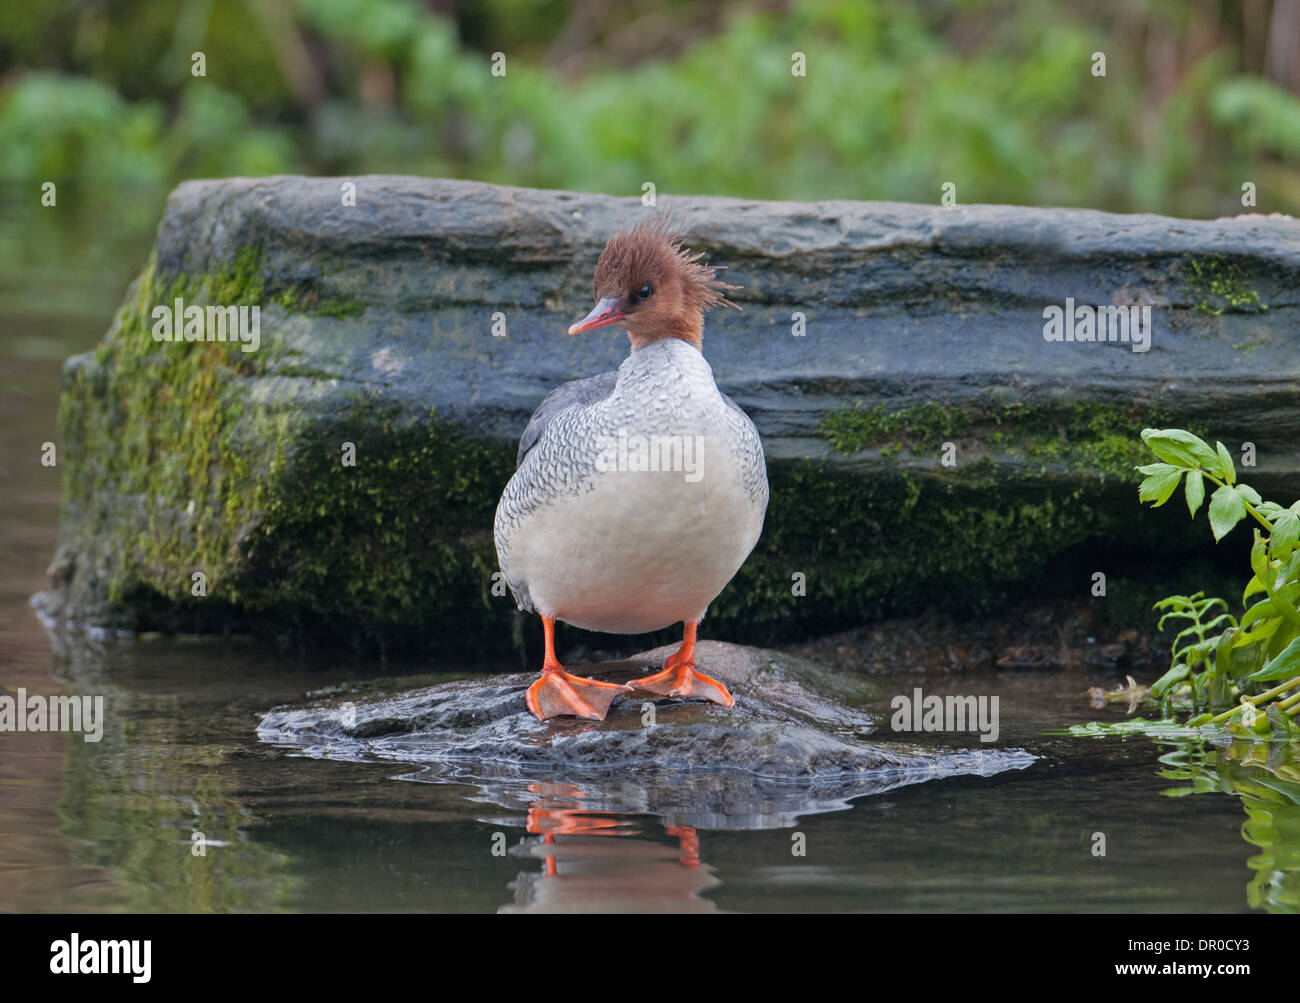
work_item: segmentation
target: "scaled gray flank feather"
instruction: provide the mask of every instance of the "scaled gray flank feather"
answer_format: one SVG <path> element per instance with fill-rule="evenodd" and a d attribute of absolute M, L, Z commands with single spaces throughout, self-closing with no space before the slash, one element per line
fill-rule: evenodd
<path fill-rule="evenodd" d="M 521 437 L 516 458 L 517 471 L 522 465 L 557 419 L 578 409 L 589 407 L 606 399 L 614 392 L 619 372 L 612 371 L 587 378 L 566 383 L 551 391 L 533 413 Z M 546 488 L 557 489 L 566 478 L 564 468 L 554 463 L 537 463 L 534 456 L 532 475 L 512 478 L 504 493 L 497 512 L 494 534 L 503 571 L 508 571 L 504 544 L 510 533 L 507 528 L 515 529 L 522 518 L 541 503 Z M 534 608 L 525 581 L 511 579 L 507 573 L 506 581 L 520 609 L 531 612 Z"/>
<path fill-rule="evenodd" d="M 573 405 L 588 406 L 610 397 L 617 383 L 618 371 L 612 371 L 592 377 L 566 383 L 552 391 L 535 410 L 521 437 L 517 454 L 517 469 L 522 463 L 525 456 L 540 438 L 553 418 L 564 409 Z"/>

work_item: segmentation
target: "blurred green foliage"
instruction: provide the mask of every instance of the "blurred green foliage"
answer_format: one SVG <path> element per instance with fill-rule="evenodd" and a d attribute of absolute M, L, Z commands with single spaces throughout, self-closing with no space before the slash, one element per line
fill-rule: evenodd
<path fill-rule="evenodd" d="M 0 27 L 0 170 L 7 210 L 22 212 L 38 206 L 42 181 L 57 182 L 60 202 L 128 233 L 151 228 L 167 191 L 183 178 L 292 172 L 350 174 L 378 172 L 464 177 L 501 183 L 635 194 L 650 180 L 660 191 L 806 200 L 841 198 L 936 202 L 943 182 L 954 182 L 958 201 L 1080 206 L 1203 217 L 1239 212 L 1242 182 L 1258 185 L 1259 211 L 1300 211 L 1300 99 L 1255 72 L 1237 4 L 1118 3 L 1081 13 L 1043 0 L 1005 6 L 948 0 L 913 5 L 861 0 L 792 3 L 781 7 L 691 2 L 607 4 L 513 0 L 429 7 L 415 0 L 194 0 L 88 4 L 51 0 L 13 8 Z M 806 53 L 807 76 L 790 73 L 795 51 Z M 207 76 L 190 74 L 194 51 L 205 54 Z M 1106 77 L 1091 74 L 1096 51 L 1107 53 Z M 506 56 L 506 75 L 492 75 L 492 53 Z"/>

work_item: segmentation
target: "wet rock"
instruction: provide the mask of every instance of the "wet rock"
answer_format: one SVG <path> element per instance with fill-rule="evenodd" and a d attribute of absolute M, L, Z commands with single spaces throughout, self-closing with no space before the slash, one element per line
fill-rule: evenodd
<path fill-rule="evenodd" d="M 268 711 L 257 729 L 260 739 L 314 757 L 361 761 L 389 761 L 419 767 L 403 779 L 474 784 L 491 803 L 522 810 L 535 807 L 541 783 L 570 784 L 584 811 L 633 811 L 660 814 L 668 824 L 723 828 L 758 828 L 790 825 L 799 814 L 845 808 L 849 799 L 923 781 L 970 774 L 984 776 L 1029 766 L 1036 758 L 1019 748 L 944 749 L 872 738 L 879 725 L 854 705 L 872 697 L 871 690 L 819 665 L 774 652 L 708 641 L 698 645 L 697 667 L 727 683 L 736 699 L 735 707 L 659 698 L 648 724 L 647 697 L 632 695 L 615 704 L 604 722 L 565 718 L 539 722 L 526 711 L 523 693 L 534 677 L 526 674 L 460 680 L 397 693 L 329 700 Z M 626 660 L 573 669 L 598 678 L 621 682 L 657 667 L 673 649 L 665 646 Z"/>
<path fill-rule="evenodd" d="M 500 649 L 509 643 L 512 600 L 493 592 L 492 513 L 529 413 L 559 382 L 615 368 L 628 349 L 621 333 L 568 338 L 565 327 L 590 307 L 590 271 L 607 236 L 645 213 L 638 200 L 427 179 L 360 178 L 356 206 L 342 206 L 338 179 L 282 178 L 186 182 L 170 196 L 154 252 L 99 348 L 66 363 L 58 432 L 65 490 L 60 544 L 40 606 L 50 618 L 136 629 L 268 631 L 287 639 L 342 637 L 386 648 L 460 641 Z M 1145 424 L 1189 426 L 1233 445 L 1254 442 L 1259 462 L 1249 481 L 1287 503 L 1300 493 L 1300 292 L 1300 223 L 1277 215 L 1203 221 L 996 206 L 942 207 L 850 202 L 780 203 L 678 197 L 672 207 L 690 245 L 726 267 L 743 312 L 717 311 L 708 318 L 704 348 L 721 385 L 753 416 L 767 448 L 773 497 L 758 550 L 710 611 L 714 637 L 807 637 L 920 605 L 955 608 L 1064 584 L 1102 564 L 1078 553 L 1175 556 L 1209 540 L 1175 508 L 1138 512 L 1131 466 L 1144 458 L 1136 434 Z M 1075 304 L 1151 307 L 1151 348 L 1044 340 L 1044 310 Z M 155 341 L 153 311 L 180 298 L 191 304 L 260 306 L 260 344 Z M 807 575 L 808 599 L 791 596 L 793 572 Z"/>

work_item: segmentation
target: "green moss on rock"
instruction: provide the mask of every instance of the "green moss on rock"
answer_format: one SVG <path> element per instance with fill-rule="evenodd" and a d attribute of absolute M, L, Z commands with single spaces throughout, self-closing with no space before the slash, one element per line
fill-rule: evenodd
<path fill-rule="evenodd" d="M 1188 255 L 1183 262 L 1187 288 L 1192 297 L 1195 312 L 1218 317 L 1226 312 L 1255 313 L 1269 310 L 1257 291 L 1248 285 L 1249 277 L 1241 264 L 1218 255 L 1198 257 Z"/>
<path fill-rule="evenodd" d="M 256 304 L 264 306 L 274 303 L 290 313 L 349 318 L 360 316 L 368 305 L 362 300 L 323 296 L 317 279 L 303 278 L 284 285 L 283 280 L 271 277 L 264 261 L 262 249 L 254 244 L 238 248 L 227 264 L 210 273 L 191 273 L 182 271 L 170 274 L 159 273 L 153 258 L 145 271 L 153 278 L 152 292 L 161 294 L 158 302 L 168 302 L 168 298 L 183 297 L 190 303 L 199 297 L 209 304 Z"/>
<path fill-rule="evenodd" d="M 266 584 L 252 590 L 245 584 L 245 606 L 281 613 L 326 607 L 345 624 L 358 624 L 379 639 L 413 633 L 427 636 L 440 630 L 457 631 L 490 618 L 494 609 L 487 590 L 497 565 L 491 529 L 496 497 L 513 469 L 513 453 L 503 445 L 468 439 L 433 413 L 410 419 L 371 392 L 353 393 L 351 414 L 346 408 L 322 417 L 308 442 L 300 443 L 281 480 L 272 489 L 265 520 L 250 537 L 247 556 L 251 577 Z M 345 443 L 354 446 L 356 466 L 343 465 Z"/>
<path fill-rule="evenodd" d="M 104 556 L 111 571 L 107 593 L 110 601 L 119 602 L 140 582 L 154 582 L 167 597 L 188 596 L 192 584 L 188 573 L 182 582 L 173 572 L 185 568 L 204 571 L 210 583 L 222 577 L 230 560 L 244 515 L 262 505 L 265 485 L 248 475 L 254 462 L 274 463 L 276 443 L 245 443 L 237 433 L 246 402 L 237 384 L 255 374 L 268 356 L 243 352 L 235 342 L 157 342 L 152 338 L 150 311 L 180 296 L 191 302 L 234 302 L 257 293 L 248 273 L 233 270 L 203 281 L 183 277 L 161 284 L 151 261 L 118 314 L 107 339 L 95 353 L 93 368 L 75 367 L 67 372 L 59 417 L 60 435 L 71 447 L 65 451 L 64 495 L 72 509 L 64 517 L 89 520 L 88 537 L 114 543 Z M 134 509 L 131 513 L 91 507 L 109 498 Z M 134 539 L 120 539 L 124 526 L 138 526 Z"/>
<path fill-rule="evenodd" d="M 216 276 L 159 278 L 153 263 L 140 276 L 104 342 L 89 359 L 67 368 L 59 416 L 64 458 L 64 520 L 89 549 L 77 558 L 83 588 L 104 590 L 119 625 L 140 629 L 218 630 L 237 617 L 241 628 L 292 624 L 331 636 L 423 636 L 489 613 L 486 591 L 495 562 L 491 528 L 496 496 L 513 468 L 513 451 L 505 445 L 471 439 L 429 410 L 415 418 L 374 391 L 296 403 L 255 392 L 249 383 L 294 371 L 265 340 L 260 352 L 244 353 L 236 342 L 154 342 L 149 325 L 152 306 L 182 295 L 188 303 L 249 301 L 263 294 L 252 253 Z M 344 442 L 355 445 L 355 466 L 343 465 Z M 206 595 L 193 595 L 197 572 L 204 576 Z"/>
<path fill-rule="evenodd" d="M 321 298 L 319 291 L 312 286 L 299 284 L 285 289 L 276 296 L 275 302 L 291 312 L 301 312 L 321 316 L 329 316 L 337 318 L 346 318 L 360 316 L 366 310 L 366 304 L 358 300 L 328 299 Z"/>
<path fill-rule="evenodd" d="M 1127 552 L 1193 546 L 1198 538 L 1191 520 L 1135 522 L 1132 516 L 1135 494 L 1127 482 L 1110 481 L 1098 491 L 1070 483 L 1055 486 L 1030 477 L 1003 481 L 992 491 L 984 478 L 945 482 L 891 466 L 860 474 L 826 461 L 769 462 L 771 497 L 764 534 L 746 564 L 710 608 L 707 636 L 765 641 L 842 629 L 878 616 L 908 614 L 930 607 L 971 614 L 992 610 L 1010 595 L 1030 591 L 1086 595 L 1091 571 L 1117 568 Z M 1138 622 L 1149 609 L 1131 604 L 1120 621 Z M 806 575 L 806 595 L 796 595 L 794 575 Z M 1124 547 L 1108 550 L 1101 541 L 1125 539 Z"/>
<path fill-rule="evenodd" d="M 886 458 L 895 458 L 905 449 L 913 455 L 938 454 L 946 441 L 957 445 L 963 477 L 969 472 L 968 464 L 987 459 L 1048 473 L 1054 467 L 1085 475 L 1132 480 L 1134 466 L 1147 461 L 1145 448 L 1133 430 L 1169 423 L 1172 413 L 1159 403 L 1127 407 L 1090 401 L 1032 402 L 1007 402 L 991 391 L 960 405 L 947 405 L 931 402 L 890 411 L 882 404 L 858 405 L 826 416 L 819 426 L 820 433 L 838 453 L 854 454 L 873 449 Z"/>

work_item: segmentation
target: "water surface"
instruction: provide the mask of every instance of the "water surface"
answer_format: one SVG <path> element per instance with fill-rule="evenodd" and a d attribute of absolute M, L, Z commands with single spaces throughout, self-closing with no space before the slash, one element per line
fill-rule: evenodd
<path fill-rule="evenodd" d="M 41 444 L 52 439 L 60 360 L 97 340 L 127 277 L 113 261 L 82 269 L 72 296 L 61 273 L 8 271 L 0 292 L 0 492 L 0 685 L 5 692 L 103 694 L 108 722 L 99 744 L 66 734 L 0 734 L 0 911 L 425 911 L 651 910 L 676 911 L 1293 911 L 1300 906 L 1300 770 L 1275 747 L 1219 749 L 1050 735 L 1053 729 L 1098 716 L 1081 696 L 1087 687 L 1118 682 L 1108 669 L 937 675 L 899 664 L 885 687 L 890 692 L 999 694 L 1002 746 L 1021 746 L 1041 758 L 1026 770 L 926 782 L 859 799 L 843 810 L 804 815 L 791 826 L 751 829 L 676 826 L 652 813 L 601 811 L 602 790 L 550 776 L 495 800 L 491 786 L 457 784 L 418 768 L 304 757 L 257 741 L 256 725 L 267 708 L 378 675 L 377 665 L 342 658 L 306 660 L 258 642 L 49 636 L 28 605 L 56 548 L 58 472 L 39 465 Z M 385 671 L 457 676 L 518 666 L 411 663 Z M 971 736 L 945 737 L 946 744 L 979 745 Z M 1094 855 L 1098 832 L 1105 836 L 1106 855 Z"/>

